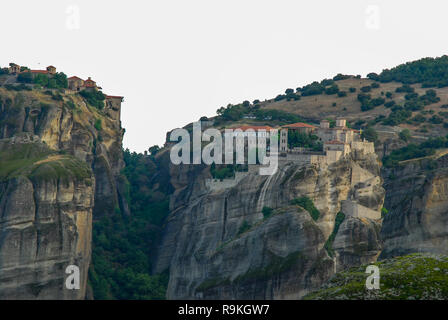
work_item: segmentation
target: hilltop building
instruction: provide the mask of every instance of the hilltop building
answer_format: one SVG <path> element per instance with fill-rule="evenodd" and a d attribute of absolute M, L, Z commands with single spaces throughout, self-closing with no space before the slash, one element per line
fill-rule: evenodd
<path fill-rule="evenodd" d="M 26 68 L 26 69 L 22 71 L 22 67 L 21 66 L 14 63 L 10 63 L 9 66 L 9 73 L 12 74 L 16 74 L 29 72 L 33 74 L 48 74 L 52 75 L 56 74 L 56 67 L 52 66 L 49 66 L 45 69 L 47 70 L 31 70 Z"/>
<path fill-rule="evenodd" d="M 86 89 L 91 90 L 98 89 L 98 86 L 97 86 L 95 81 L 93 81 L 90 76 L 87 80 L 84 80 L 76 76 L 71 76 L 73 77 L 68 78 L 68 88 L 71 90 L 75 91 L 79 91 L 86 90 Z"/>
<path fill-rule="evenodd" d="M 104 112 L 111 118 L 115 120 L 119 123 L 121 116 L 121 105 L 124 100 L 123 96 L 117 96 L 105 95 L 105 101 Z M 67 79 L 68 83 L 68 89 L 74 92 L 79 92 L 83 90 L 101 90 L 101 87 L 98 87 L 95 81 L 90 77 L 86 80 L 80 79 L 82 78 L 76 76 L 72 76 Z M 16 75 L 21 73 L 42 74 L 46 74 L 50 76 L 56 75 L 57 71 L 56 67 L 50 65 L 44 70 L 34 70 L 26 69 L 21 71 L 22 67 L 14 63 L 9 63 L 9 73 Z"/>
<path fill-rule="evenodd" d="M 337 119 L 335 125 L 332 129 L 328 120 L 322 120 L 319 127 L 303 123 L 299 123 L 283 126 L 280 130 L 280 155 L 288 160 L 299 161 L 310 164 L 315 163 L 325 163 L 330 164 L 355 151 L 367 153 L 374 153 L 374 144 L 361 138 L 360 131 L 346 127 L 346 119 Z M 290 148 L 288 141 L 288 134 L 292 131 L 298 131 L 301 133 L 311 134 L 317 136 L 319 140 L 323 145 L 323 151 L 315 151 L 304 148 Z"/>
<path fill-rule="evenodd" d="M 71 76 L 73 77 L 68 78 L 68 87 L 70 90 L 77 91 L 81 91 L 81 90 L 84 86 L 84 80 L 76 76 Z"/>
<path fill-rule="evenodd" d="M 24 73 L 29 72 L 33 74 L 42 74 L 55 75 L 56 73 L 56 68 L 53 66 L 49 66 L 45 69 L 47 70 L 31 70 L 27 69 L 22 71 L 21 73 Z"/>
<path fill-rule="evenodd" d="M 247 145 L 245 142 L 245 147 L 246 151 L 249 146 L 252 148 L 261 147 L 261 148 L 266 147 L 266 143 L 269 151 L 270 131 L 275 129 L 269 126 L 252 126 L 246 125 L 234 128 L 233 127 L 234 133 L 234 138 L 242 137 L 247 140 Z M 266 139 L 258 140 L 257 137 L 262 138 Z M 237 139 L 234 139 L 235 144 Z"/>
<path fill-rule="evenodd" d="M 105 107 L 104 110 L 109 117 L 115 120 L 120 121 L 121 115 L 121 105 L 124 100 L 124 97 L 120 96 L 112 96 L 106 95 L 105 103 Z"/>
<path fill-rule="evenodd" d="M 20 73 L 21 67 L 18 65 L 14 63 L 10 63 L 9 66 L 9 73 L 12 74 L 16 74 Z"/>

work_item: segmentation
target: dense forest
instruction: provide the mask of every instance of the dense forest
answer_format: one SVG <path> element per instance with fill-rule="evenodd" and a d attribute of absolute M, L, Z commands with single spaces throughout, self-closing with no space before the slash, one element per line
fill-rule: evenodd
<path fill-rule="evenodd" d="M 168 271 L 157 275 L 151 275 L 151 257 L 161 233 L 161 228 L 168 213 L 169 195 L 173 190 L 168 182 L 160 183 L 155 173 L 160 174 L 159 162 L 153 155 L 147 156 L 124 150 L 124 160 L 126 165 L 122 173 L 128 182 L 128 192 L 127 196 L 130 207 L 131 215 L 126 215 L 117 208 L 113 214 L 108 214 L 93 223 L 93 238 L 92 265 L 89 271 L 89 282 L 92 288 L 95 299 L 165 299 L 166 288 L 168 281 Z"/>
<path fill-rule="evenodd" d="M 391 69 L 384 69 L 379 75 L 375 73 L 371 73 L 367 76 L 371 79 L 382 82 L 388 82 L 395 81 L 408 84 L 422 83 L 422 87 L 426 88 L 431 87 L 439 87 L 439 88 L 448 86 L 448 56 L 446 55 L 436 58 L 424 58 L 416 61 L 405 63 Z"/>

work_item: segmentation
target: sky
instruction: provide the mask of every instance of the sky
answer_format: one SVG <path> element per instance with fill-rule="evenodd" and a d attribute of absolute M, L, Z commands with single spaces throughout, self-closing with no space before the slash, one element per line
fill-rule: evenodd
<path fill-rule="evenodd" d="M 365 75 L 424 57 L 437 57 L 448 53 L 448 43 L 443 34 L 448 28 L 448 2 L 438 0 L 415 1 L 409 0 L 315 0 L 309 1 L 265 0 L 119 0 L 16 0 L 0 2 L 1 24 L 0 66 L 5 67 L 11 62 L 37 69 L 52 65 L 69 76 L 92 77 L 107 95 L 123 95 L 126 99 L 122 106 L 122 124 L 125 129 L 124 147 L 140 153 L 155 144 L 163 145 L 167 131 L 197 120 L 202 116 L 214 116 L 219 107 L 248 100 L 273 98 L 287 88 L 294 88 L 341 73 Z"/>

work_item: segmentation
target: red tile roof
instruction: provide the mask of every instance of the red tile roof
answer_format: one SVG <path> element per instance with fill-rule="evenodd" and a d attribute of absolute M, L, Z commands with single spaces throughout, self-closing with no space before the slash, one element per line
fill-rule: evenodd
<path fill-rule="evenodd" d="M 337 140 L 334 140 L 330 141 L 324 143 L 326 144 L 339 145 L 343 145 L 347 143 L 345 143 Z"/>
<path fill-rule="evenodd" d="M 235 129 L 233 130 L 240 129 L 244 131 L 251 129 L 255 131 L 262 130 L 267 130 L 265 131 L 273 130 L 273 128 L 269 126 L 256 126 L 244 125 L 246 126 L 242 126 L 238 127 L 232 129 Z"/>
<path fill-rule="evenodd" d="M 317 127 L 309 124 L 308 124 L 300 122 L 298 123 L 296 123 L 283 126 L 283 127 L 288 128 L 315 128 Z"/>
<path fill-rule="evenodd" d="M 106 95 L 106 98 L 109 99 L 122 99 L 125 97 L 119 96 L 114 96 Z"/>
<path fill-rule="evenodd" d="M 89 78 L 90 79 L 85 80 L 84 82 L 84 86 L 87 87 L 96 87 L 96 82 Z"/>
<path fill-rule="evenodd" d="M 42 74 L 48 74 L 48 71 L 46 70 L 24 70 L 24 72 L 28 72 Z"/>
<path fill-rule="evenodd" d="M 71 76 L 73 77 L 69 77 L 68 80 L 83 80 L 84 82 L 84 80 L 76 76 Z"/>

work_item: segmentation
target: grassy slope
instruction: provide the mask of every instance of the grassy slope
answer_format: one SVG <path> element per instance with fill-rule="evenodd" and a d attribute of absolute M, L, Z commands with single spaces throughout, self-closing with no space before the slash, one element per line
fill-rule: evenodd
<path fill-rule="evenodd" d="M 322 289 L 308 295 L 304 298 L 309 300 L 332 299 L 354 300 L 365 299 L 376 299 L 385 300 L 408 299 L 412 300 L 429 299 L 448 299 L 448 256 L 443 256 L 415 254 L 398 257 L 391 259 L 375 262 L 374 265 L 378 266 L 380 271 L 380 289 L 376 290 L 367 290 L 365 287 L 366 280 L 369 275 L 365 273 L 367 265 L 358 267 L 336 274 Z"/>
<path fill-rule="evenodd" d="M 335 81 L 341 91 L 347 91 L 347 97 L 339 97 L 336 95 L 329 95 L 323 94 L 311 96 L 306 96 L 297 101 L 287 101 L 283 100 L 279 101 L 270 100 L 261 103 L 262 108 L 281 110 L 318 119 L 324 118 L 328 116 L 343 116 L 348 119 L 353 120 L 361 118 L 365 119 L 369 118 L 373 119 L 377 116 L 382 114 L 386 115 L 391 111 L 382 105 L 364 113 L 360 109 L 361 104 L 357 99 L 357 95 L 361 92 L 359 88 L 370 85 L 376 81 L 364 78 L 361 79 L 351 78 L 345 80 Z M 380 88 L 374 88 L 368 93 L 375 97 L 380 97 L 382 92 L 386 93 L 388 91 L 393 93 L 393 99 L 399 104 L 405 101 L 404 97 L 406 93 L 395 93 L 396 88 L 401 87 L 403 83 L 393 82 L 388 83 L 380 83 Z M 425 107 L 425 110 L 446 111 L 439 106 L 448 103 L 448 88 L 430 88 L 437 91 L 437 95 L 441 98 L 441 102 Z M 423 95 L 427 89 L 421 88 L 420 84 L 410 85 L 415 88 L 417 93 Z M 356 92 L 352 93 L 348 92 L 350 87 L 357 88 Z M 336 106 L 331 105 L 336 101 Z"/>
<path fill-rule="evenodd" d="M 76 178 L 83 180 L 90 179 L 91 175 L 91 171 L 86 164 L 78 160 L 71 156 L 66 155 L 62 155 L 50 150 L 41 144 L 35 143 L 25 143 L 23 144 L 5 145 L 0 148 L 0 180 L 7 180 L 19 176 L 26 176 L 35 179 L 43 180 Z"/>

